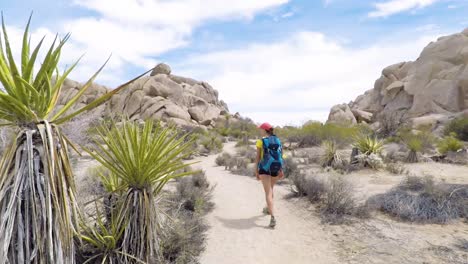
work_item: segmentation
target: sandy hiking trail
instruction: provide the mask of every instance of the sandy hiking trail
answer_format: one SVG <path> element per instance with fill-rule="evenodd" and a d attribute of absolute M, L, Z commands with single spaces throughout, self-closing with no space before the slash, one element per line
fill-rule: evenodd
<path fill-rule="evenodd" d="M 201 264 L 240 264 L 263 264 L 290 263 L 299 264 L 303 263 L 326 264 L 339 263 L 336 257 L 337 253 L 333 249 L 333 244 L 321 226 L 319 219 L 310 217 L 308 213 L 296 208 L 294 204 L 284 199 L 290 192 L 287 186 L 275 186 L 275 198 L 276 216 L 278 223 L 277 227 L 273 230 L 267 227 L 271 217 L 263 215 L 261 211 L 265 204 L 262 185 L 252 177 L 233 175 L 222 167 L 216 167 L 215 162 L 216 155 L 196 159 L 201 162 L 195 166 L 204 169 L 211 184 L 216 185 L 213 194 L 213 200 L 216 208 L 206 217 L 210 228 L 208 232 L 207 247 L 200 260 Z M 227 143 L 223 149 L 228 152 L 234 153 L 234 143 Z"/>

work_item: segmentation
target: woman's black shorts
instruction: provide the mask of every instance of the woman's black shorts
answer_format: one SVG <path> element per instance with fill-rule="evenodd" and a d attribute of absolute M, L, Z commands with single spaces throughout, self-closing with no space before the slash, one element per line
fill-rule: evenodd
<path fill-rule="evenodd" d="M 273 177 L 277 177 L 279 174 L 279 172 L 273 173 L 271 173 L 262 169 L 259 169 L 259 175 L 269 175 Z"/>

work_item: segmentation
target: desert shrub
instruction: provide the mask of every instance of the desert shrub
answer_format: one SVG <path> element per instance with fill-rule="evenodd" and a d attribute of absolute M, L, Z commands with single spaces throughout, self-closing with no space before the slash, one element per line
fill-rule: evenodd
<path fill-rule="evenodd" d="M 171 199 L 181 204 L 184 209 L 191 212 L 198 213 L 203 213 L 208 211 L 212 209 L 214 205 L 211 201 L 211 190 L 210 185 L 208 181 L 204 172 L 200 172 L 192 176 L 181 178 L 178 182 L 176 186 L 176 191 L 174 195 Z"/>
<path fill-rule="evenodd" d="M 336 164 L 340 164 L 342 163 L 342 159 L 340 155 L 337 151 L 338 151 L 337 144 L 333 141 L 329 141 L 327 140 L 322 143 L 322 148 L 324 151 L 323 157 L 322 155 L 320 164 L 321 163 L 322 167 L 331 167 Z"/>
<path fill-rule="evenodd" d="M 383 141 L 380 140 L 376 137 L 360 134 L 355 137 L 355 141 L 353 145 L 353 146 L 357 148 L 361 154 L 367 155 L 376 154 L 380 154 L 383 148 Z"/>
<path fill-rule="evenodd" d="M 302 174 L 295 174 L 291 176 L 292 182 L 292 191 L 298 196 L 305 196 L 312 202 L 317 202 L 321 200 L 325 192 L 325 185 L 323 181 L 315 177 L 307 177 Z"/>
<path fill-rule="evenodd" d="M 217 156 L 215 160 L 216 165 L 221 166 L 227 166 L 230 161 L 233 157 L 228 153 L 227 152 L 223 152 L 223 153 Z"/>
<path fill-rule="evenodd" d="M 457 150 L 463 149 L 464 145 L 463 142 L 462 142 L 456 138 L 454 134 L 450 134 L 452 135 L 446 136 L 437 143 L 438 151 L 442 154 L 444 155 L 451 151 L 454 152 L 459 151 Z"/>
<path fill-rule="evenodd" d="M 393 162 L 392 162 L 385 164 L 385 170 L 386 170 L 391 173 L 396 175 L 400 175 L 407 174 L 408 172 L 408 170 L 401 164 Z"/>
<path fill-rule="evenodd" d="M 354 211 L 356 206 L 356 202 L 353 196 L 354 190 L 353 186 L 346 180 L 342 177 L 330 177 L 328 181 L 327 181 L 325 193 L 323 201 L 323 210 L 326 214 L 333 215 L 341 216 L 348 215 L 352 215 Z"/>
<path fill-rule="evenodd" d="M 383 138 L 387 138 L 393 136 L 395 136 L 399 128 L 403 126 L 406 122 L 406 118 L 404 116 L 401 112 L 382 112 L 382 113 L 378 115 L 376 121 L 380 122 L 380 127 L 378 132 L 379 136 Z"/>
<path fill-rule="evenodd" d="M 458 239 L 455 245 L 456 245 L 456 247 L 463 251 L 468 252 L 468 239 L 465 239 L 461 238 L 459 239 Z"/>
<path fill-rule="evenodd" d="M 254 176 L 254 170 L 249 168 L 246 166 L 242 166 L 240 167 L 236 167 L 235 169 L 231 170 L 232 173 L 236 175 L 249 176 Z"/>
<path fill-rule="evenodd" d="M 308 177 L 302 174 L 297 174 L 292 177 L 292 190 L 295 195 L 307 197 L 312 203 L 318 203 L 323 218 L 328 222 L 341 223 L 344 216 L 356 216 L 363 217 L 368 215 L 368 210 L 367 206 L 357 206 L 357 203 L 353 195 L 354 191 L 353 185 L 342 177 L 334 176 L 325 181 L 316 177 Z"/>
<path fill-rule="evenodd" d="M 199 255 L 205 249 L 206 233 L 208 227 L 204 219 L 204 215 L 212 209 L 214 205 L 211 201 L 211 194 L 212 190 L 204 172 L 200 172 L 190 177 L 186 177 L 177 182 L 176 191 L 170 194 L 165 205 L 165 214 L 169 216 L 161 227 L 161 233 L 160 231 L 161 240 L 160 244 L 162 253 L 165 263 L 198 263 L 197 259 Z"/>
<path fill-rule="evenodd" d="M 406 161 L 409 162 L 418 162 L 418 154 L 426 151 L 427 150 L 432 148 L 435 141 L 435 137 L 431 134 L 430 129 L 424 128 L 420 128 L 420 131 L 414 131 L 409 127 L 404 127 L 399 129 L 397 135 L 393 138 L 397 138 L 396 142 L 400 142 L 404 144 L 408 148 L 409 152 Z"/>
<path fill-rule="evenodd" d="M 434 182 L 432 177 L 421 177 L 410 175 L 408 175 L 399 185 L 399 189 L 407 191 L 421 191 L 425 189 L 426 188 L 431 188 L 428 186 L 433 186 Z"/>
<path fill-rule="evenodd" d="M 285 178 L 289 178 L 293 175 L 299 173 L 299 170 L 297 162 L 291 157 L 286 157 L 284 160 L 284 169 L 283 167 L 284 176 Z"/>
<path fill-rule="evenodd" d="M 256 161 L 256 157 L 257 153 L 255 148 L 249 147 L 244 146 L 237 149 L 237 156 L 245 158 L 249 163 L 253 163 Z"/>
<path fill-rule="evenodd" d="M 223 122 L 219 122 L 216 124 L 215 131 L 219 134 L 225 137 L 231 137 L 236 139 L 240 139 L 246 141 L 246 139 L 250 139 L 254 138 L 258 136 L 258 131 L 257 127 L 251 119 L 247 118 L 243 118 L 233 119 L 229 117 Z"/>
<path fill-rule="evenodd" d="M 352 136 L 358 132 L 360 128 L 356 126 L 348 126 L 333 124 L 323 124 L 319 122 L 309 122 L 298 128 L 294 127 L 286 127 L 277 130 L 279 136 L 287 141 L 292 142 L 297 142 L 300 147 L 304 147 L 319 146 L 323 141 L 328 140 L 336 142 L 337 145 L 340 146 L 346 145 L 352 141 Z"/>
<path fill-rule="evenodd" d="M 384 164 L 382 158 L 378 155 L 373 153 L 369 155 L 363 154 L 357 155 L 356 158 L 361 165 L 365 167 L 368 167 L 376 170 L 380 169 L 384 167 Z"/>
<path fill-rule="evenodd" d="M 395 217 L 403 221 L 426 223 L 432 223 L 445 224 L 454 219 L 463 218 L 468 218 L 468 185 L 453 185 L 442 183 L 435 183 L 431 180 L 412 178 L 407 178 L 403 183 L 386 193 L 377 195 L 369 199 L 368 202 L 378 209 Z"/>
<path fill-rule="evenodd" d="M 198 258 L 201 252 L 203 252 L 206 246 L 206 231 L 208 230 L 208 226 L 202 217 L 195 217 L 190 213 L 184 211 L 180 212 L 175 211 L 170 215 L 173 220 L 171 221 L 167 221 L 163 228 L 164 231 L 161 235 L 161 239 L 160 246 L 165 263 L 198 263 Z"/>
<path fill-rule="evenodd" d="M 200 138 L 200 144 L 207 150 L 211 153 L 213 152 L 216 153 L 220 152 L 223 148 L 223 142 L 217 135 L 213 134 L 209 134 L 208 136 L 204 136 Z"/>
<path fill-rule="evenodd" d="M 468 141 L 468 117 L 460 117 L 462 118 L 458 118 L 451 121 L 446 125 L 444 129 L 444 134 L 449 137 L 451 133 L 455 133 L 457 138 L 464 141 Z"/>

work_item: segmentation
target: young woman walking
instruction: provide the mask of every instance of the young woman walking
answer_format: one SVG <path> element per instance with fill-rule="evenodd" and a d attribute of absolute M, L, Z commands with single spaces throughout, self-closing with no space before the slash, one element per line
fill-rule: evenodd
<path fill-rule="evenodd" d="M 258 140 L 256 144 L 257 150 L 257 155 L 256 162 L 257 160 L 256 174 L 257 180 L 261 181 L 264 189 L 267 207 L 264 209 L 264 213 L 271 215 L 270 226 L 273 229 L 276 225 L 276 220 L 273 200 L 274 196 L 273 192 L 273 188 L 277 181 L 283 178 L 284 176 L 282 168 L 283 166 L 283 159 L 281 142 L 278 137 L 274 134 L 273 127 L 268 123 L 264 123 L 258 127 L 261 130 L 262 138 Z"/>

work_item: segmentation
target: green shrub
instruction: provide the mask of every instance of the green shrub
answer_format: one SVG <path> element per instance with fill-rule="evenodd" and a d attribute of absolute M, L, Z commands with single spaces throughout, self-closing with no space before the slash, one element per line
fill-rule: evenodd
<path fill-rule="evenodd" d="M 223 148 L 223 143 L 221 139 L 217 136 L 212 134 L 210 136 L 204 137 L 199 140 L 201 140 L 200 144 L 206 148 L 209 152 L 216 152 L 214 153 L 220 152 Z"/>
<path fill-rule="evenodd" d="M 353 135 L 359 132 L 362 128 L 357 126 L 346 126 L 334 124 L 323 124 L 319 122 L 309 122 L 300 127 L 285 127 L 277 130 L 277 135 L 285 141 L 293 142 L 297 142 L 301 148 L 302 147 L 319 146 L 323 141 L 328 140 L 336 142 L 337 146 L 342 146 L 347 144 L 351 142 Z"/>
<path fill-rule="evenodd" d="M 463 118 L 458 118 L 451 121 L 447 124 L 444 130 L 444 132 L 446 136 L 450 136 L 451 133 L 455 133 L 457 138 L 464 141 L 468 141 L 468 118 L 466 117 L 461 117 Z"/>
<path fill-rule="evenodd" d="M 443 139 L 439 141 L 437 145 L 438 147 L 438 151 L 442 154 L 444 155 L 451 151 L 455 152 L 463 148 L 464 146 L 462 142 L 455 137 L 455 133 L 454 135 L 453 133 L 448 136 L 444 137 Z"/>

